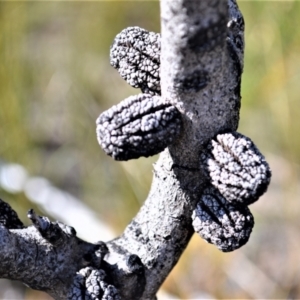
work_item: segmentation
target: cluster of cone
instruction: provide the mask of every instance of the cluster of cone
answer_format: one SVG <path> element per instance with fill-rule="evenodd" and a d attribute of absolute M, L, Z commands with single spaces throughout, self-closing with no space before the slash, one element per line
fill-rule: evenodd
<path fill-rule="evenodd" d="M 175 107 L 164 101 L 160 94 L 160 35 L 137 27 L 128 27 L 117 35 L 111 49 L 110 56 L 112 65 L 129 84 L 136 88 L 140 88 L 143 93 L 126 99 L 101 114 L 97 120 L 97 134 L 98 142 L 106 153 L 117 160 L 125 160 L 158 154 L 178 137 L 182 126 L 179 112 Z M 254 225 L 254 219 L 248 207 L 252 203 L 258 199 L 267 189 L 271 176 L 271 171 L 265 159 L 251 140 L 238 132 L 229 132 L 218 135 L 210 141 L 200 155 L 199 168 L 203 169 L 207 177 L 207 187 L 200 196 L 198 203 L 192 214 L 193 226 L 196 232 L 208 242 L 214 244 L 222 251 L 226 252 L 235 250 L 245 244 L 248 240 Z"/>

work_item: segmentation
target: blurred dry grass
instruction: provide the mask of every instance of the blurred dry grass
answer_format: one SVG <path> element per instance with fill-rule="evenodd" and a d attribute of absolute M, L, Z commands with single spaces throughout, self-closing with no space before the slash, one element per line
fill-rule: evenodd
<path fill-rule="evenodd" d="M 19 163 L 26 167 L 31 174 L 44 176 L 60 187 L 88 203 L 103 219 L 120 232 L 137 211 L 147 195 L 152 179 L 151 165 L 157 158 L 143 159 L 125 163 L 114 162 L 101 151 L 95 138 L 95 120 L 100 112 L 137 91 L 127 86 L 109 64 L 109 47 L 116 33 L 128 26 L 138 25 L 153 31 L 159 31 L 159 3 L 155 1 L 110 1 L 106 2 L 0 2 L 0 95 L 1 99 L 0 122 L 0 158 L 7 161 Z M 273 178 L 268 193 L 251 207 L 257 223 L 248 244 L 236 252 L 224 254 L 195 235 L 180 261 L 164 284 L 166 289 L 181 299 L 198 299 L 210 296 L 221 299 L 300 299 L 300 240 L 299 235 L 300 195 L 300 141 L 298 132 L 300 127 L 299 93 L 300 89 L 300 41 L 297 29 L 300 7 L 300 2 L 282 2 L 240 1 L 240 7 L 244 15 L 246 24 L 246 41 L 245 66 L 242 84 L 242 105 L 239 131 L 252 138 L 269 162 L 273 171 Z M 23 218 L 32 205 L 23 194 L 12 195 L 1 189 L 1 198 L 10 202 Z M 48 299 L 39 293 L 28 290 L 23 299 Z"/>

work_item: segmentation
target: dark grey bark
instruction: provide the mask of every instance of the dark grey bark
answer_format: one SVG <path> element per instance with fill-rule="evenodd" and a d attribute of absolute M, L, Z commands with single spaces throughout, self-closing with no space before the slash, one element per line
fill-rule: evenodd
<path fill-rule="evenodd" d="M 56 299 L 154 299 L 157 291 L 180 257 L 195 231 L 202 237 L 223 251 L 232 251 L 246 243 L 251 232 L 254 222 L 247 205 L 256 200 L 266 190 L 271 174 L 268 166 L 263 157 L 250 140 L 235 132 L 238 126 L 240 102 L 240 84 L 243 65 L 243 19 L 234 0 L 220 1 L 161 0 L 161 37 L 137 28 L 129 29 L 120 35 L 113 45 L 112 65 L 118 68 L 122 77 L 148 94 L 137 98 L 149 99 L 154 108 L 148 106 L 141 114 L 129 109 L 134 101 L 104 113 L 107 118 L 99 116 L 98 124 L 100 144 L 104 141 L 104 150 L 117 159 L 128 159 L 142 155 L 149 156 L 156 152 L 150 146 L 153 137 L 159 140 L 161 124 L 164 131 L 172 122 L 167 112 L 158 113 L 161 107 L 155 99 L 163 99 L 163 110 L 170 107 L 180 113 L 181 130 L 177 127 L 172 144 L 162 152 L 154 168 L 153 182 L 149 195 L 136 217 L 130 223 L 121 236 L 105 244 L 101 242 L 95 245 L 77 239 L 74 229 L 59 223 L 52 223 L 46 218 L 36 216 L 33 211 L 28 214 L 34 225 L 26 228 L 19 224 L 12 210 L 4 204 L 1 213 L 4 217 L 0 219 L 0 258 L 3 263 L 0 267 L 0 277 L 20 280 L 33 288 L 46 291 Z M 138 132 L 138 140 L 128 138 L 129 144 L 124 146 L 125 139 L 121 139 L 125 127 L 128 135 Z M 145 69 L 143 63 L 131 60 L 127 57 L 144 57 L 152 69 Z M 142 69 L 132 77 L 127 74 L 126 70 L 137 66 Z M 127 40 L 126 33 L 135 35 L 136 39 L 141 38 L 140 49 L 134 40 Z M 157 44 L 144 48 L 146 40 Z M 123 63 L 120 68 L 118 55 L 122 55 Z M 141 122 L 146 115 L 151 113 L 151 118 Z M 128 114 L 121 110 L 129 107 Z M 113 128 L 108 121 L 113 118 Z M 139 151 L 139 145 L 143 145 L 143 151 Z M 237 194 L 237 201 L 231 198 Z M 160 64 L 156 58 L 160 54 Z M 156 74 L 160 67 L 160 77 Z M 169 134 L 163 133 L 163 139 Z M 147 144 L 151 150 L 147 153 Z M 165 123 L 164 114 L 168 117 Z M 114 145 L 120 148 L 115 151 Z M 249 177 L 249 184 L 245 184 Z"/>

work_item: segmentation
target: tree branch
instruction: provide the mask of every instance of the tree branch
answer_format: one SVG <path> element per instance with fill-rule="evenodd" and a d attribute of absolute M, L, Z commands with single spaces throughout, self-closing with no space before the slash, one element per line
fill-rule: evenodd
<path fill-rule="evenodd" d="M 154 175 L 151 190 L 143 207 L 127 228 L 122 236 L 108 244 L 111 253 L 120 250 L 139 255 L 145 267 L 146 286 L 143 295 L 143 299 L 152 299 L 161 284 L 178 260 L 194 231 L 191 217 L 196 205 L 199 201 L 207 182 L 200 164 L 200 155 L 208 141 L 218 133 L 237 130 L 240 102 L 239 90 L 241 71 L 235 69 L 236 61 L 232 60 L 226 43 L 228 15 L 228 7 L 225 1 L 161 1 L 162 34 L 161 45 L 161 83 L 162 97 L 178 108 L 181 113 L 183 122 L 183 129 L 179 138 L 163 152 L 154 167 Z M 232 14 L 238 14 L 237 7 L 231 3 Z"/>
<path fill-rule="evenodd" d="M 5 263 L 0 266 L 0 277 L 20 280 L 36 289 L 44 290 L 57 299 L 154 299 L 158 289 L 177 262 L 195 231 L 202 237 L 223 251 L 236 250 L 247 242 L 254 223 L 253 218 L 247 206 L 258 199 L 267 188 L 271 174 L 267 163 L 251 140 L 235 132 L 238 126 L 240 102 L 240 84 L 243 65 L 243 18 L 234 0 L 220 1 L 161 0 L 161 36 L 136 27 L 127 28 L 117 36 L 111 50 L 111 63 L 128 83 L 141 89 L 144 94 L 131 97 L 101 114 L 97 121 L 97 134 L 99 143 L 107 154 L 118 160 L 124 160 L 157 154 L 165 148 L 154 167 L 153 181 L 149 195 L 138 214 L 127 227 L 121 236 L 107 243 L 90 244 L 78 239 L 74 229 L 57 222 L 50 222 L 46 217 L 37 217 L 33 211 L 28 212 L 33 225 L 27 228 L 20 225 L 14 212 L 4 203 L 0 211 L 4 216 L 0 221 L 0 257 Z"/>

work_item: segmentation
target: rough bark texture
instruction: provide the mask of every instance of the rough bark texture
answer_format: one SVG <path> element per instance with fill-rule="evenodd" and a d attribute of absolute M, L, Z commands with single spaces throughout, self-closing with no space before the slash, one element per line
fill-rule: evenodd
<path fill-rule="evenodd" d="M 0 211 L 2 219 L 0 225 L 0 258 L 1 262 L 0 269 L 0 277 L 21 281 L 30 287 L 47 292 L 56 299 L 66 299 L 68 291 L 78 270 L 89 264 L 101 265 L 102 257 L 98 254 L 107 252 L 104 243 L 94 244 L 85 242 L 76 237 L 76 232 L 73 228 L 58 222 L 52 223 L 45 217 L 37 217 L 33 211 L 27 213 L 34 225 L 23 229 L 19 229 L 21 221 L 16 222 L 16 218 L 10 223 L 3 223 L 2 221 L 5 216 L 10 216 L 16 213 L 6 204 L 0 199 Z M 6 209 L 3 210 L 4 205 Z"/>
<path fill-rule="evenodd" d="M 47 218 L 36 216 L 32 210 L 28 213 L 33 225 L 24 229 L 12 209 L 5 204 L 0 205 L 0 258 L 2 262 L 0 266 L 0 277 L 20 280 L 33 288 L 45 291 L 57 299 L 154 299 L 157 291 L 182 254 L 195 230 L 208 241 L 216 244 L 222 251 L 231 251 L 241 246 L 248 240 L 253 224 L 252 216 L 246 205 L 229 203 L 227 198 L 218 194 L 218 183 L 214 189 L 202 158 L 212 159 L 212 155 L 207 152 L 209 142 L 219 134 L 236 131 L 238 125 L 240 102 L 240 83 L 243 66 L 243 19 L 234 0 L 220 1 L 161 0 L 161 38 L 149 39 L 146 31 L 135 28 L 124 31 L 120 43 L 120 34 L 113 46 L 113 63 L 118 66 L 120 52 L 123 61 L 131 66 L 130 58 L 122 56 L 128 53 L 137 59 L 143 49 L 153 48 L 157 57 L 160 47 L 157 43 L 161 40 L 161 60 L 159 66 L 157 58 L 154 63 L 156 72 L 160 67 L 160 77 L 155 73 L 155 81 L 160 80 L 161 88 L 153 90 L 154 95 L 161 91 L 161 98 L 167 106 L 174 106 L 181 114 L 182 127 L 179 135 L 173 143 L 163 151 L 154 167 L 154 173 L 152 185 L 149 195 L 138 214 L 127 227 L 121 236 L 105 244 L 101 242 L 95 245 L 77 239 L 75 230 L 62 224 L 50 222 Z M 138 87 L 146 87 L 144 70 L 152 61 L 147 53 L 145 64 L 139 61 L 132 65 L 144 67 L 134 78 L 139 82 Z M 126 33 L 142 31 L 143 41 L 139 44 L 127 39 Z M 271 173 L 261 154 L 257 152 L 266 169 L 266 187 Z M 120 74 L 130 83 L 125 68 Z M 222 163 L 223 147 L 220 156 L 215 161 Z M 150 48 L 145 46 L 148 40 L 153 44 Z M 228 172 L 227 164 L 219 168 Z M 139 133 L 143 137 L 144 132 L 141 126 Z M 125 51 L 119 50 L 118 46 L 126 47 Z M 214 236 L 214 228 L 218 229 L 218 235 Z M 230 157 L 225 161 L 230 165 Z M 134 110 L 128 116 L 134 115 Z"/>
<path fill-rule="evenodd" d="M 221 132 L 230 131 L 235 131 L 238 125 L 240 101 L 239 86 L 240 74 L 234 71 L 234 63 L 229 54 L 226 41 L 228 16 L 226 1 L 161 1 L 161 43 L 161 88 L 162 96 L 182 113 L 183 129 L 179 138 L 163 152 L 154 167 L 154 176 L 150 193 L 144 205 L 120 238 L 113 241 L 108 245 L 112 252 L 119 247 L 129 253 L 135 253 L 139 255 L 145 267 L 146 284 L 142 299 L 152 299 L 161 284 L 178 260 L 194 231 L 192 225 L 192 213 L 206 184 L 206 180 L 200 165 L 200 154 L 204 146 L 212 137 Z"/>

